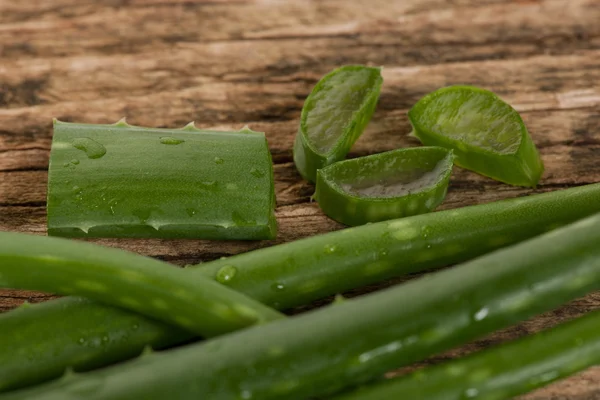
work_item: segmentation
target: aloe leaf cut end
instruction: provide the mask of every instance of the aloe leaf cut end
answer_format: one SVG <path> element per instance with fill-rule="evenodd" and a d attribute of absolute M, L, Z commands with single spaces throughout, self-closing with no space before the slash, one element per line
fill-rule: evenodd
<path fill-rule="evenodd" d="M 530 187 L 535 187 L 544 171 L 544 166 L 537 149 L 523 121 L 518 112 L 492 92 L 472 86 L 449 86 L 435 91 L 422 98 L 408 113 L 416 137 L 425 145 L 438 146 L 449 148 L 455 151 L 457 165 L 508 184 Z"/>
<path fill-rule="evenodd" d="M 329 73 L 318 82 L 306 100 L 302 112 L 300 125 L 294 145 L 294 162 L 299 172 L 305 179 L 314 182 L 316 178 L 316 171 L 337 161 L 343 160 L 351 147 L 361 134 L 371 118 L 377 103 L 383 80 L 381 76 L 381 68 L 368 67 L 359 65 L 349 65 L 337 69 Z"/>
<path fill-rule="evenodd" d="M 351 226 L 425 213 L 433 210 L 445 199 L 453 164 L 453 152 L 440 147 L 417 147 L 396 150 L 364 157 L 341 161 L 318 171 L 316 190 L 316 198 L 324 213 L 337 221 Z"/>

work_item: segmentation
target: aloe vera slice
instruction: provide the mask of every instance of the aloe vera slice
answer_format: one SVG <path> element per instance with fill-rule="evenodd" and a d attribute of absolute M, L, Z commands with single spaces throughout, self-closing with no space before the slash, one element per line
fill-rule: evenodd
<path fill-rule="evenodd" d="M 413 127 L 413 134 L 425 145 L 439 146 L 453 149 L 456 156 L 455 163 L 460 166 L 508 184 L 530 187 L 536 186 L 543 172 L 544 168 L 537 149 L 530 136 L 518 112 L 492 92 L 472 86 L 449 86 L 435 91 L 425 96 L 409 111 L 408 115 Z"/>
<path fill-rule="evenodd" d="M 336 221 L 352 226 L 430 212 L 442 202 L 445 197 L 453 165 L 453 152 L 438 146 L 400 149 L 364 157 L 341 161 L 318 171 L 315 197 L 324 213 Z"/>
<path fill-rule="evenodd" d="M 375 109 L 383 80 L 381 76 L 381 68 L 376 68 L 357 65 L 350 65 L 341 67 L 329 73 L 319 81 L 306 100 L 302 111 L 300 128 L 296 136 L 294 147 L 294 161 L 298 170 L 303 177 L 311 182 L 315 182 L 317 170 L 338 161 L 344 159 L 349 150 L 361 134 L 369 121 Z"/>
<path fill-rule="evenodd" d="M 276 236 L 275 203 L 271 157 L 264 134 L 247 129 L 237 132 L 200 131 L 191 124 L 182 129 L 154 129 L 131 126 L 122 121 L 112 125 L 98 125 L 67 123 L 55 121 L 53 142 L 50 160 L 48 190 L 48 235 L 75 237 L 129 237 L 231 239 L 272 239 Z"/>

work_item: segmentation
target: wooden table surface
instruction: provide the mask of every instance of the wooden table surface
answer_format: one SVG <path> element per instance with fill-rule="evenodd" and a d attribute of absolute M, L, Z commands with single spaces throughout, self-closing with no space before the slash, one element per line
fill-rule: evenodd
<path fill-rule="evenodd" d="M 482 0 L 320 0 L 220 0 L 48 0 L 26 1 L 0 0 L 0 230 L 45 234 L 45 197 L 52 117 L 71 122 L 112 123 L 125 116 L 131 124 L 153 127 L 181 127 L 194 119 L 199 127 L 236 130 L 246 124 L 267 134 L 275 165 L 279 243 L 341 228 L 338 224 L 326 218 L 309 198 L 315 188 L 299 177 L 292 162 L 292 145 L 304 99 L 321 75 L 343 64 L 360 63 L 383 66 L 384 84 L 378 110 L 363 136 L 352 149 L 351 157 L 419 144 L 406 136 L 410 129 L 405 112 L 423 95 L 444 85 L 461 83 L 477 85 L 494 91 L 520 111 L 542 155 L 547 170 L 537 190 L 511 187 L 456 168 L 444 208 L 452 208 L 600 181 L 600 0 L 528 1 Z M 95 240 L 109 246 L 117 246 L 180 265 L 205 261 L 273 244 L 269 242 L 232 242 L 141 240 Z M 600 294 L 595 293 L 549 313 L 430 360 L 435 362 L 525 335 L 600 307 Z M 600 366 L 526 396 L 527 400 L 556 399 L 582 400 L 600 399 Z M 37 302 L 51 297 L 30 291 L 0 290 L 0 310 L 7 310 L 26 300 Z"/>

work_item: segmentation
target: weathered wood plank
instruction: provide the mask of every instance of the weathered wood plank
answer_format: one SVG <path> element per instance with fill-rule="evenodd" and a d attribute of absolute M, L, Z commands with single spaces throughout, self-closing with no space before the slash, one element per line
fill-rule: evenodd
<path fill-rule="evenodd" d="M 1 56 L 27 58 L 92 54 L 99 55 L 167 50 L 178 44 L 205 42 L 272 40 L 335 38 L 349 39 L 344 45 L 363 49 L 363 58 L 378 63 L 386 63 L 380 56 L 404 51 L 424 61 L 435 62 L 440 51 L 448 57 L 456 56 L 472 46 L 479 47 L 480 57 L 510 57 L 512 52 L 566 52 L 576 48 L 593 48 L 598 46 L 598 3 L 593 0 L 572 0 L 568 6 L 561 0 L 534 1 L 490 2 L 467 1 L 449 5 L 442 0 L 389 2 L 382 0 L 365 3 L 339 1 L 315 2 L 297 0 L 241 3 L 234 6 L 188 2 L 174 5 L 166 2 L 150 7 L 128 7 L 115 2 L 106 2 L 104 7 L 76 6 L 73 1 L 65 2 L 52 14 L 32 13 L 21 21 L 5 23 L 0 30 Z M 484 45 L 503 44 L 488 52 Z M 305 68 L 319 64 L 319 58 L 314 58 Z M 324 43 L 331 52 L 341 47 Z M 378 47 L 395 45 L 394 49 L 383 51 Z M 35 19 L 35 14 L 45 16 L 40 20 Z M 444 51 L 444 44 L 452 49 Z M 338 57 L 338 64 L 346 62 Z M 345 57 L 353 53 L 345 51 Z"/>
<path fill-rule="evenodd" d="M 127 91 L 114 98 L 101 98 L 88 99 L 85 94 L 79 99 L 75 92 L 68 101 L 48 103 L 44 105 L 0 110 L 0 117 L 4 122 L 0 129 L 0 150 L 48 147 L 51 133 L 51 119 L 55 117 L 68 121 L 109 123 L 127 115 L 130 122 L 144 126 L 160 126 L 181 127 L 194 118 L 200 122 L 197 126 L 204 127 L 219 125 L 226 128 L 237 128 L 248 122 L 259 121 L 251 127 L 267 131 L 271 147 L 276 154 L 290 149 L 295 129 L 292 124 L 282 124 L 286 121 L 297 121 L 304 100 L 323 71 L 310 73 L 310 81 L 291 81 L 275 83 L 255 83 L 217 82 L 176 90 L 153 92 L 145 95 L 129 96 Z M 384 69 L 385 82 L 374 125 L 390 129 L 381 140 L 379 135 L 364 136 L 379 141 L 393 139 L 407 131 L 395 131 L 393 123 L 406 128 L 405 110 L 426 93 L 440 86 L 455 83 L 467 83 L 482 86 L 499 93 L 519 111 L 575 109 L 600 106 L 600 51 L 589 51 L 583 54 L 564 56 L 539 56 L 516 60 L 464 62 L 441 65 L 410 67 L 391 67 Z M 99 77 L 100 90 L 107 91 Z M 1 168 L 8 168 L 4 162 Z"/>

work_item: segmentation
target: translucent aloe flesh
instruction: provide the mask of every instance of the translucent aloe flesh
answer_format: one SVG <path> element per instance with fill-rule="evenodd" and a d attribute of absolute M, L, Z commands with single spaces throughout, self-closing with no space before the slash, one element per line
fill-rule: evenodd
<path fill-rule="evenodd" d="M 48 231 L 49 235 L 76 237 L 132 237 L 234 239 L 272 239 L 276 236 L 275 203 L 271 157 L 264 134 L 245 129 L 238 132 L 201 131 L 190 125 L 182 129 L 154 129 L 131 126 L 123 122 L 112 125 L 96 125 L 55 122 L 48 181 Z"/>
<path fill-rule="evenodd" d="M 341 390 L 378 378 L 387 371 L 413 363 L 554 308 L 600 288 L 600 213 L 566 227 L 491 253 L 455 267 L 419 278 L 402 285 L 286 319 L 276 321 L 170 351 L 147 354 L 129 362 L 89 373 L 72 376 L 27 390 L 6 394 L 5 400 L 31 399 L 44 400 L 80 398 L 91 400 L 124 400 L 142 398 L 148 400 L 170 398 L 186 399 L 203 398 L 210 394 L 210 400 L 250 399 L 273 400 L 278 399 L 299 400 L 330 395 Z"/>
<path fill-rule="evenodd" d="M 543 172 L 544 168 L 537 149 L 530 136 L 518 112 L 490 91 L 470 86 L 450 86 L 435 91 L 425 96 L 409 111 L 408 115 L 413 127 L 413 134 L 425 145 L 446 147 L 454 151 L 457 165 L 508 184 L 531 187 L 536 186 Z"/>
<path fill-rule="evenodd" d="M 442 202 L 445 197 L 453 165 L 453 157 L 452 152 L 440 147 L 420 147 L 403 149 L 342 161 L 319 170 L 317 175 L 316 198 L 321 208 L 325 214 L 339 222 L 352 226 L 430 212 Z"/>
<path fill-rule="evenodd" d="M 600 363 L 600 311 L 595 311 L 552 329 L 492 348 L 461 359 L 426 368 L 412 374 L 376 384 L 368 385 L 363 389 L 334 398 L 336 400 L 380 400 L 399 399 L 456 400 L 470 398 L 497 400 L 510 398 L 530 391 Z"/>
<path fill-rule="evenodd" d="M 351 228 L 270 247 L 203 264 L 186 270 L 190 279 L 207 277 L 275 308 L 282 310 L 309 303 L 314 300 L 395 277 L 461 262 L 507 245 L 521 241 L 600 211 L 600 183 L 558 191 L 426 214 Z M 60 376 L 66 368 L 90 369 L 139 354 L 145 346 L 159 347 L 181 343 L 192 336 L 180 330 L 127 311 L 74 297 L 67 297 L 0 314 L 0 377 L 0 391 L 10 389 Z M 11 256 L 12 248 L 8 245 L 0 254 L 5 257 Z M 43 254 L 44 249 L 32 248 L 32 254 Z M 52 332 L 56 334 L 46 335 L 41 332 Z"/>
<path fill-rule="evenodd" d="M 300 127 L 294 145 L 294 162 L 301 175 L 306 179 L 314 182 L 316 178 L 316 171 L 337 161 L 344 159 L 349 150 L 361 134 L 369 121 L 376 107 L 382 83 L 381 69 L 355 65 L 350 65 L 339 68 L 331 72 L 320 80 L 306 100 L 302 111 Z"/>

